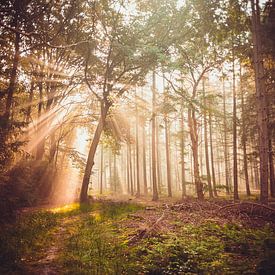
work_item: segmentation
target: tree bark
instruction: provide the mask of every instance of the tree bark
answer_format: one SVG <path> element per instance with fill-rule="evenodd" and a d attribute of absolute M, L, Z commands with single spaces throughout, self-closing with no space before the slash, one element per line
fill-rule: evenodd
<path fill-rule="evenodd" d="M 227 136 L 227 131 L 226 114 L 226 99 L 225 86 L 224 79 L 222 80 L 223 94 L 223 120 L 224 144 L 224 155 L 225 171 L 226 189 L 226 194 L 228 195 L 230 192 L 229 176 L 228 153 Z"/>
<path fill-rule="evenodd" d="M 183 109 L 182 107 L 180 120 L 181 130 L 180 148 L 181 150 L 181 176 L 182 194 L 182 198 L 185 198 L 187 194 L 186 189 L 186 183 L 185 166 L 185 139 L 184 126 L 184 122 Z"/>
<path fill-rule="evenodd" d="M 153 71 L 153 76 L 152 95 L 152 177 L 153 197 L 153 201 L 157 201 L 158 199 L 157 179 L 157 175 L 156 158 L 157 157 L 156 146 L 156 105 L 155 107 L 156 101 L 156 78 L 155 71 Z"/>
<path fill-rule="evenodd" d="M 101 149 L 100 164 L 100 189 L 99 187 L 100 191 L 100 194 L 103 194 L 103 181 L 104 165 L 103 160 L 104 150 L 103 145 L 101 145 Z"/>
<path fill-rule="evenodd" d="M 156 157 L 157 175 L 157 179 L 158 193 L 161 194 L 162 190 L 162 178 L 161 161 L 160 147 L 159 142 L 159 124 L 157 116 L 156 117 Z"/>
<path fill-rule="evenodd" d="M 236 93 L 236 89 L 235 70 L 235 57 L 234 44 L 233 47 L 233 60 L 232 67 L 233 73 L 232 71 L 233 77 L 233 124 L 233 187 L 234 197 L 234 201 L 238 201 L 239 200 L 238 187 L 238 171 L 237 152 L 237 110 Z"/>
<path fill-rule="evenodd" d="M 168 119 L 166 114 L 164 118 L 165 126 L 165 141 L 166 155 L 166 159 L 167 177 L 167 183 L 168 193 L 168 197 L 172 197 L 172 190 L 171 173 L 171 169 L 170 152 L 170 148 L 169 131 L 169 124 Z"/>
<path fill-rule="evenodd" d="M 205 78 L 203 78 L 202 85 L 203 83 L 203 88 L 204 106 L 203 118 L 204 120 L 204 136 L 205 154 L 206 168 L 207 174 L 207 178 L 209 197 L 212 198 L 213 198 L 213 192 L 211 180 L 210 167 L 209 157 L 208 146 L 208 128 L 206 107 L 207 105 L 205 91 Z"/>
<path fill-rule="evenodd" d="M 88 157 L 86 165 L 82 183 L 80 195 L 80 202 L 87 202 L 88 200 L 88 188 L 93 165 L 94 165 L 94 159 L 97 147 L 99 143 L 101 134 L 103 130 L 109 108 L 109 105 L 106 105 L 102 106 L 101 114 L 92 142 L 89 150 Z"/>
<path fill-rule="evenodd" d="M 5 117 L 8 121 L 10 118 L 13 100 L 13 97 L 16 86 L 16 81 L 18 69 L 19 60 L 20 56 L 20 33 L 16 31 L 15 35 L 14 46 L 14 51 L 13 62 L 11 72 L 9 85 L 7 91 L 7 95 L 5 113 Z M 16 30 L 18 28 L 19 24 L 19 10 L 20 0 L 15 0 L 14 5 L 15 12 L 13 24 Z"/>
<path fill-rule="evenodd" d="M 215 168 L 214 161 L 213 144 L 213 139 L 212 122 L 212 115 L 210 110 L 209 117 L 209 123 L 210 145 L 211 164 L 212 175 L 213 187 L 214 196 L 218 196 L 216 185 L 216 181 Z"/>
<path fill-rule="evenodd" d="M 144 192 L 145 197 L 148 193 L 147 178 L 147 172 L 146 163 L 147 165 L 146 158 L 146 140 L 145 125 L 145 121 L 144 123 L 142 133 L 142 137 L 143 143 L 142 141 L 143 149 L 142 147 L 143 151 L 143 175 L 144 191 Z"/>
<path fill-rule="evenodd" d="M 247 142 L 246 129 L 246 125 L 244 113 L 245 112 L 244 105 L 244 93 L 242 87 L 242 78 L 241 63 L 240 66 L 240 83 L 241 101 L 242 119 L 242 132 L 243 158 L 244 171 L 245 179 L 246 192 L 247 196 L 251 196 L 249 181 L 248 169 L 247 152 Z"/>
<path fill-rule="evenodd" d="M 199 200 L 200 200 L 204 199 L 203 186 L 203 185 L 200 178 L 199 165 L 198 146 L 198 137 L 197 126 L 197 122 L 195 114 L 195 111 L 192 106 L 189 106 L 188 113 L 188 121 L 192 146 L 193 160 L 193 170 L 195 185 L 197 196 Z"/>
<path fill-rule="evenodd" d="M 139 116 L 138 112 L 137 99 L 137 94 L 136 97 L 135 107 L 136 117 L 136 182 L 137 188 L 136 197 L 140 197 L 140 175 L 139 156 L 140 158 L 139 153 L 139 120 L 138 116 Z"/>
<path fill-rule="evenodd" d="M 254 65 L 256 85 L 256 95 L 257 115 L 259 134 L 258 136 L 259 140 L 260 173 L 260 199 L 261 203 L 266 204 L 268 203 L 268 160 L 269 156 L 268 149 L 268 119 L 267 110 L 265 77 L 262 53 L 261 28 L 260 15 L 259 0 L 251 0 L 252 12 L 252 29 L 253 49 Z"/>
<path fill-rule="evenodd" d="M 273 153 L 272 144 L 272 140 L 270 136 L 269 139 L 269 166 L 270 182 L 270 194 L 273 199 L 275 196 L 275 183 L 274 168 Z"/>

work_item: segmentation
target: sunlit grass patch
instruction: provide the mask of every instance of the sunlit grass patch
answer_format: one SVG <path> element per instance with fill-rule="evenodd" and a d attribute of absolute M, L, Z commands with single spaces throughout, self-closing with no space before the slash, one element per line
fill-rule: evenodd
<path fill-rule="evenodd" d="M 71 203 L 73 204 L 69 204 L 58 207 L 52 208 L 51 207 L 50 212 L 55 213 L 66 213 L 77 210 L 80 208 L 80 204 L 78 203 Z"/>

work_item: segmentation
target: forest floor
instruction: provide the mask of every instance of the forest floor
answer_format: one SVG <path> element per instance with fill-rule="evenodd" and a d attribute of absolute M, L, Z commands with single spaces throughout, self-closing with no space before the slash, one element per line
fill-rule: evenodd
<path fill-rule="evenodd" d="M 92 201 L 90 205 L 73 204 L 61 207 L 37 209 L 30 211 L 23 210 L 15 223 L 7 225 L 0 229 L 0 274 L 258 274 L 274 274 L 275 266 L 275 210 L 270 207 L 264 207 L 254 202 L 243 202 L 239 204 L 234 204 L 230 201 L 221 199 L 201 202 L 194 199 L 188 199 L 181 201 L 162 199 L 158 203 L 143 199 L 116 198 L 112 197 Z"/>

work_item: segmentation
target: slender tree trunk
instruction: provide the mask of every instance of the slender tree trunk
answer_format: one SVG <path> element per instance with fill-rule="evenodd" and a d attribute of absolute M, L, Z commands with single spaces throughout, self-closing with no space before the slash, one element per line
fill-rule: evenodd
<path fill-rule="evenodd" d="M 224 152 L 225 170 L 226 190 L 226 194 L 228 195 L 230 192 L 229 176 L 228 153 L 227 136 L 227 130 L 226 113 L 226 101 L 225 86 L 224 79 L 222 80 L 223 94 L 223 118 L 224 136 Z"/>
<path fill-rule="evenodd" d="M 270 136 L 269 139 L 269 165 L 270 181 L 270 194 L 273 199 L 275 196 L 275 183 L 274 170 L 273 153 L 272 144 L 272 140 Z"/>
<path fill-rule="evenodd" d="M 150 136 L 148 144 L 148 152 L 149 168 L 149 173 L 150 185 L 149 183 L 150 192 L 152 192 L 153 188 L 152 184 L 153 180 L 152 171 L 153 170 L 152 167 L 152 127 L 149 127 L 149 134 Z"/>
<path fill-rule="evenodd" d="M 49 162 L 52 163 L 54 159 L 57 149 L 57 142 L 55 134 L 55 133 L 54 129 L 50 135 L 50 143 L 49 158 Z"/>
<path fill-rule="evenodd" d="M 143 151 L 143 174 L 144 190 L 144 194 L 146 197 L 148 193 L 147 180 L 147 172 L 146 163 L 147 165 L 146 158 L 146 141 L 145 124 L 145 120 L 144 123 L 142 132 L 142 136 L 143 142 L 142 141 L 143 149 L 142 147 Z"/>
<path fill-rule="evenodd" d="M 103 145 L 101 145 L 101 149 L 100 164 L 100 189 L 99 187 L 100 191 L 100 194 L 103 194 L 103 180 L 104 166 L 103 159 L 104 161 L 103 156 L 104 158 L 103 154 L 104 156 L 104 150 Z"/>
<path fill-rule="evenodd" d="M 157 157 L 156 146 L 156 105 L 155 107 L 156 101 L 156 78 L 155 71 L 153 71 L 153 76 L 152 95 L 152 173 L 153 201 L 157 201 L 158 199 L 157 180 L 157 175 L 156 158 Z"/>
<path fill-rule="evenodd" d="M 109 106 L 102 106 L 101 115 L 91 144 L 86 165 L 83 179 L 81 189 L 80 198 L 80 202 L 87 202 L 88 200 L 88 188 L 93 165 L 94 165 L 94 159 L 97 147 L 99 143 L 101 134 L 103 130 L 103 129 L 109 108 Z"/>
<path fill-rule="evenodd" d="M 139 158 L 139 118 L 137 102 L 137 94 L 136 96 L 135 108 L 136 116 L 136 180 L 137 188 L 136 197 L 140 197 L 140 170 L 139 163 L 140 165 Z"/>
<path fill-rule="evenodd" d="M 245 180 L 246 192 L 247 196 L 249 196 L 251 195 L 249 182 L 248 170 L 247 151 L 247 146 L 246 141 L 247 143 L 246 130 L 246 125 L 244 113 L 245 113 L 244 104 L 244 93 L 242 87 L 242 78 L 241 63 L 240 65 L 240 86 L 241 100 L 242 118 L 242 134 L 243 152 L 243 160 L 244 170 Z"/>
<path fill-rule="evenodd" d="M 166 114 L 164 118 L 165 126 L 165 138 L 166 144 L 165 142 L 166 152 L 166 159 L 167 177 L 167 183 L 168 193 L 168 197 L 172 197 L 172 191 L 171 170 L 170 153 L 170 148 L 169 131 L 169 124 L 168 119 Z"/>
<path fill-rule="evenodd" d="M 113 161 L 114 165 L 114 170 L 113 168 L 114 174 L 114 192 L 116 195 L 118 186 L 118 181 L 117 166 L 117 161 L 116 152 L 113 154 L 114 158 L 114 163 Z"/>
<path fill-rule="evenodd" d="M 269 156 L 268 149 L 268 124 L 267 105 L 266 98 L 265 75 L 262 54 L 261 28 L 260 15 L 259 0 L 251 0 L 252 10 L 252 37 L 254 46 L 253 47 L 254 66 L 256 81 L 256 98 L 257 114 L 259 134 L 259 145 L 260 167 L 260 199 L 261 203 L 266 204 L 268 203 L 268 160 Z"/>
<path fill-rule="evenodd" d="M 20 36 L 19 32 L 15 33 L 14 47 L 14 51 L 13 62 L 11 72 L 9 85 L 7 89 L 7 95 L 5 113 L 5 117 L 8 121 L 10 118 L 13 100 L 13 97 L 16 86 L 16 81 L 18 69 L 19 60 L 20 56 Z M 15 0 L 14 5 L 15 12 L 13 24 L 16 30 L 17 28 L 18 30 L 19 22 L 19 10 L 20 0 Z"/>
<path fill-rule="evenodd" d="M 162 178 L 161 161 L 160 147 L 159 136 L 159 124 L 157 116 L 156 119 L 156 157 L 157 175 L 157 179 L 158 193 L 161 194 L 162 190 Z"/>
<path fill-rule="evenodd" d="M 132 161 L 132 156 L 131 143 L 129 143 L 129 161 L 130 177 L 130 188 L 131 194 L 133 197 L 134 193 L 134 185 L 133 176 Z"/>
<path fill-rule="evenodd" d="M 112 161 L 112 152 L 110 148 L 109 151 L 109 161 L 108 159 L 109 165 L 109 189 L 112 193 L 113 191 L 113 176 Z"/>
<path fill-rule="evenodd" d="M 28 103 L 29 105 L 26 112 L 26 117 L 25 121 L 29 124 L 31 120 L 31 116 L 32 104 L 34 92 L 34 83 L 32 80 L 31 82 L 29 94 Z"/>
<path fill-rule="evenodd" d="M 131 190 L 130 189 L 130 168 L 129 153 L 129 146 L 128 141 L 126 145 L 126 149 L 127 165 L 127 192 L 129 195 Z"/>
<path fill-rule="evenodd" d="M 205 78 L 203 78 L 202 85 L 203 83 L 203 87 L 204 105 L 204 111 L 203 115 L 204 123 L 204 136 L 205 154 L 206 168 L 207 174 L 207 178 L 209 197 L 212 198 L 213 198 L 213 192 L 211 180 L 210 165 L 209 159 L 208 144 L 208 128 L 206 108 L 207 105 L 205 91 Z"/>
<path fill-rule="evenodd" d="M 202 200 L 204 197 L 203 189 L 203 185 L 200 178 L 199 162 L 198 145 L 198 139 L 197 122 L 196 118 L 195 111 L 192 106 L 189 106 L 188 115 L 188 121 L 192 146 L 193 158 L 193 171 L 196 190 L 197 195 L 198 199 Z"/>
<path fill-rule="evenodd" d="M 186 183 L 185 166 L 185 143 L 184 122 L 183 109 L 182 107 L 180 120 L 181 130 L 180 148 L 181 150 L 181 176 L 182 194 L 182 198 L 185 198 L 187 194 L 186 189 Z"/>
<path fill-rule="evenodd" d="M 133 190 L 134 194 L 135 194 L 137 190 L 136 179 L 137 179 L 136 176 L 136 151 L 134 146 L 132 155 L 133 161 L 132 159 L 133 167 L 132 165 L 133 173 Z"/>
<path fill-rule="evenodd" d="M 234 201 L 238 201 L 239 200 L 238 187 L 238 170 L 237 153 L 238 155 L 237 148 L 237 108 L 236 89 L 235 70 L 235 55 L 234 44 L 233 46 L 233 64 L 232 62 L 233 70 L 233 96 L 233 179 L 234 185 L 233 183 L 234 197 Z"/>
<path fill-rule="evenodd" d="M 212 176 L 213 187 L 214 195 L 215 196 L 217 197 L 218 195 L 216 185 L 216 181 L 215 168 L 214 161 L 213 144 L 213 140 L 212 123 L 212 115 L 210 110 L 209 117 L 209 123 L 210 145 L 211 164 Z"/>
<path fill-rule="evenodd" d="M 257 162 L 257 160 L 255 157 L 254 162 L 254 166 L 253 164 L 254 169 L 255 181 L 255 187 L 258 191 L 260 189 L 259 174 Z"/>

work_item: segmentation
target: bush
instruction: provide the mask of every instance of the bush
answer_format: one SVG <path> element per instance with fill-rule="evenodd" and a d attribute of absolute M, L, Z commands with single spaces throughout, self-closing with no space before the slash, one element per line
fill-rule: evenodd
<path fill-rule="evenodd" d="M 26 160 L 19 163 L 10 169 L 9 172 L 1 176 L 0 193 L 1 200 L 0 205 L 0 219 L 4 220 L 14 218 L 14 210 L 20 207 L 34 206 L 49 196 L 51 189 L 54 176 L 53 169 L 44 161 Z"/>

